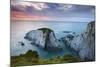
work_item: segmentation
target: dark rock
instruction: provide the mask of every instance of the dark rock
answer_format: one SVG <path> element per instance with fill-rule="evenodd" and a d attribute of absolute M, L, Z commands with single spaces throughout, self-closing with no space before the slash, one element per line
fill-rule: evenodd
<path fill-rule="evenodd" d="M 26 45 L 22 42 L 17 42 L 22 46 Z"/>

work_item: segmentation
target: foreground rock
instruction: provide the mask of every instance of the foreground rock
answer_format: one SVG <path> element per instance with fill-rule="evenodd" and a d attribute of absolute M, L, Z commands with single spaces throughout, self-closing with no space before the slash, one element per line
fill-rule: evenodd
<path fill-rule="evenodd" d="M 37 30 L 33 30 L 27 33 L 24 38 L 32 42 L 31 43 L 31 44 L 36 45 L 47 50 L 51 50 L 49 51 L 53 50 L 57 50 L 61 49 L 61 48 L 60 44 L 56 38 L 54 33 L 53 30 L 46 28 L 41 28 Z"/>

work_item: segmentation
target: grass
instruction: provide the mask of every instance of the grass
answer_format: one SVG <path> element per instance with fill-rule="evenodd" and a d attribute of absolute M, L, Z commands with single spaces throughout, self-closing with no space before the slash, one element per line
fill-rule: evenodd
<path fill-rule="evenodd" d="M 48 28 L 41 28 L 37 30 L 42 30 L 44 32 L 42 33 L 47 33 L 52 32 L 54 31 Z"/>
<path fill-rule="evenodd" d="M 59 56 L 48 59 L 43 59 L 39 57 L 37 52 L 36 51 L 29 50 L 29 51 L 25 53 L 27 54 L 22 54 L 18 56 L 11 56 L 11 67 L 22 66 L 36 65 L 38 65 L 42 64 L 40 65 L 45 64 L 55 64 L 62 63 L 66 63 L 79 62 L 80 60 L 80 58 L 70 55 L 65 55 L 61 57 Z"/>

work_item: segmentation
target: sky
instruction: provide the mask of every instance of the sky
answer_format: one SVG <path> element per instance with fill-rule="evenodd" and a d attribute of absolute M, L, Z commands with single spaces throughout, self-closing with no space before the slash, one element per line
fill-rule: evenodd
<path fill-rule="evenodd" d="M 95 8 L 94 6 L 86 5 L 79 5 L 69 4 L 53 3 L 38 2 L 26 1 L 17 1 L 11 0 L 11 20 L 23 20 L 38 21 L 70 21 L 77 22 L 77 21 L 81 22 L 94 21 L 95 19 Z"/>

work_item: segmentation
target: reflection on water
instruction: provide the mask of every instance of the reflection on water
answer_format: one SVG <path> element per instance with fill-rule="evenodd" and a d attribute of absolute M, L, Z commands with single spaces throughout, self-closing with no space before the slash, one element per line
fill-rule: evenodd
<path fill-rule="evenodd" d="M 85 23 L 78 23 L 74 22 L 76 23 L 69 22 L 71 23 L 67 22 L 12 22 L 11 25 L 11 49 L 10 47 L 11 51 L 11 55 L 13 56 L 14 55 L 18 55 L 22 53 L 22 54 L 26 52 L 30 49 L 38 51 L 39 55 L 42 57 L 51 57 L 55 55 L 55 56 L 58 55 L 62 55 L 66 53 L 67 54 L 76 54 L 72 51 L 69 51 L 69 48 L 67 48 L 64 50 L 60 52 L 55 52 L 57 53 L 53 52 L 49 52 L 45 51 L 44 50 L 40 48 L 35 46 L 36 45 L 31 45 L 29 41 L 25 40 L 24 37 L 26 33 L 32 30 L 35 30 L 39 28 L 45 28 L 43 27 L 48 28 L 49 28 L 53 30 L 54 30 L 55 33 L 57 38 L 59 38 L 65 35 L 61 32 L 64 31 L 72 31 L 78 33 L 80 33 L 84 31 L 88 23 L 83 22 Z M 18 42 L 24 42 L 25 44 L 25 46 L 21 46 Z"/>

